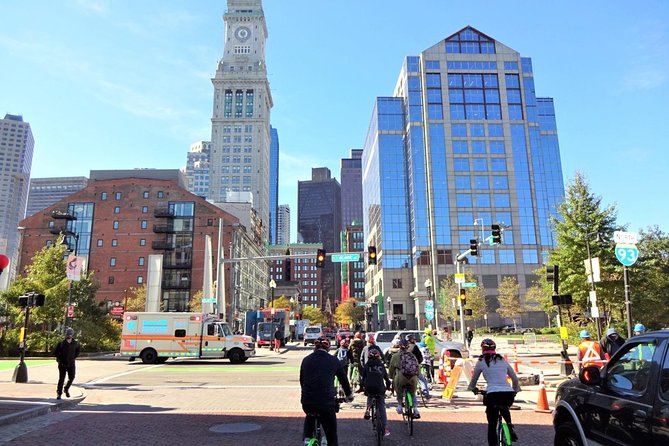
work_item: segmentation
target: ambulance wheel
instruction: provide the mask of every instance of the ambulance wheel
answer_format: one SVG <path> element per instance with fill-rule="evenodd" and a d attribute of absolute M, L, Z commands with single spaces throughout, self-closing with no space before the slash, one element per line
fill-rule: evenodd
<path fill-rule="evenodd" d="M 231 363 L 235 363 L 236 364 L 244 362 L 245 357 L 244 352 L 240 349 L 236 348 L 234 349 L 233 349 L 229 352 L 228 357 Z"/>
<path fill-rule="evenodd" d="M 146 348 L 148 349 L 143 350 L 140 356 L 141 359 L 144 364 L 154 364 L 156 363 L 158 358 L 157 353 L 154 349 L 150 348 Z"/>
<path fill-rule="evenodd" d="M 168 359 L 168 357 L 158 357 L 156 362 L 159 364 L 161 364 L 165 363 Z"/>

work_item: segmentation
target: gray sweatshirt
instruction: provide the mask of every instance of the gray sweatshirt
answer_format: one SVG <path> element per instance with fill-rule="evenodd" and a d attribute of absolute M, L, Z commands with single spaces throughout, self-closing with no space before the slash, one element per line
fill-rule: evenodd
<path fill-rule="evenodd" d="M 486 390 L 488 393 L 499 392 L 505 392 L 520 391 L 518 378 L 513 369 L 506 361 L 498 358 L 496 362 L 493 358 L 490 362 L 490 366 L 482 359 L 477 362 L 474 371 L 468 390 L 473 391 L 476 387 L 476 383 L 482 372 L 487 384 Z M 507 382 L 507 375 L 511 378 L 512 386 Z"/>

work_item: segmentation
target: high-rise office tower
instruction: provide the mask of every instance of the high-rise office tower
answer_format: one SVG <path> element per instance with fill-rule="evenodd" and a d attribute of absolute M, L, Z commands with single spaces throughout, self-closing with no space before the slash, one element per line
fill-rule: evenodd
<path fill-rule="evenodd" d="M 271 134 L 270 147 L 269 194 L 269 222 L 270 244 L 277 244 L 278 214 L 279 170 L 279 139 L 277 130 L 270 125 L 270 136 Z"/>
<path fill-rule="evenodd" d="M 87 181 L 87 177 L 56 177 L 52 178 L 30 178 L 30 184 L 27 205 L 25 216 L 28 217 L 41 210 L 54 204 L 64 198 L 86 187 Z"/>
<path fill-rule="evenodd" d="M 270 115 L 272 100 L 265 62 L 265 44 L 268 34 L 261 0 L 228 0 L 228 9 L 224 15 L 225 30 L 223 58 L 219 61 L 215 76 L 212 80 L 214 88 L 210 164 L 210 188 L 208 198 L 215 202 L 225 202 L 228 192 L 250 192 L 253 196 L 253 205 L 263 223 L 263 239 L 267 241 L 270 209 L 269 191 L 270 187 Z"/>
<path fill-rule="evenodd" d="M 277 232 L 276 245 L 285 245 L 290 244 L 290 208 L 288 204 L 282 204 L 284 205 L 279 205 L 277 215 Z"/>
<path fill-rule="evenodd" d="M 327 253 L 340 252 L 341 213 L 341 188 L 339 182 L 331 176 L 330 170 L 324 166 L 320 168 L 312 168 L 312 179 L 308 181 L 298 181 L 298 239 L 305 243 L 322 243 Z M 332 305 L 340 300 L 340 272 L 327 257 L 325 263 L 322 274 L 322 306 L 329 299 Z"/>
<path fill-rule="evenodd" d="M 463 271 L 474 274 L 485 289 L 489 325 L 497 324 L 497 287 L 506 275 L 516 278 L 520 286 L 520 296 L 537 278 L 533 272 L 542 265 L 544 255 L 556 242 L 548 224 L 564 194 L 555 116 L 551 98 L 536 98 L 532 64 L 530 59 L 471 27 L 467 27 L 414 56 L 406 58 L 392 97 L 377 97 L 363 153 L 363 194 L 366 242 L 378 248 L 378 265 L 367 269 L 366 298 L 375 305 L 379 297 L 392 304 L 394 321 L 399 327 L 425 324 L 424 303 L 431 279 L 431 296 L 439 296 L 441 281 L 455 273 L 454 261 L 469 250 L 471 239 L 480 243 L 477 256 L 468 255 Z M 501 226 L 503 244 L 490 245 L 492 223 Z M 439 327 L 451 323 L 444 319 L 438 319 Z"/>
<path fill-rule="evenodd" d="M 34 140 L 29 123 L 23 121 L 22 116 L 6 114 L 4 119 L 0 120 L 0 202 L 4 206 L 0 215 L 0 254 L 6 255 L 11 261 L 9 270 L 3 274 L 11 280 L 16 271 L 16 267 L 18 255 L 18 233 L 17 228 L 20 220 L 24 219 L 29 191 L 29 182 L 34 146 Z"/>
<path fill-rule="evenodd" d="M 362 192 L 362 149 L 350 149 L 350 158 L 341 158 L 341 170 L 340 174 L 341 180 L 342 216 L 342 230 L 344 230 L 355 221 L 363 221 Z"/>
<path fill-rule="evenodd" d="M 207 198 L 209 191 L 209 161 L 211 146 L 211 142 L 207 141 L 199 141 L 192 144 L 187 155 L 187 163 L 185 167 L 182 171 L 187 181 L 187 187 L 190 192 L 199 196 Z"/>

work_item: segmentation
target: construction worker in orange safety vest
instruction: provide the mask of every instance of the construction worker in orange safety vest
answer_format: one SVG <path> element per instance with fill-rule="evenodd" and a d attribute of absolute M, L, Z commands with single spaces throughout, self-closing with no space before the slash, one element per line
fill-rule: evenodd
<path fill-rule="evenodd" d="M 603 364 L 602 357 L 601 347 L 599 342 L 592 341 L 590 333 L 586 330 L 583 330 L 578 334 L 582 341 L 578 346 L 578 359 L 580 363 L 580 368 L 592 366 L 602 367 Z"/>

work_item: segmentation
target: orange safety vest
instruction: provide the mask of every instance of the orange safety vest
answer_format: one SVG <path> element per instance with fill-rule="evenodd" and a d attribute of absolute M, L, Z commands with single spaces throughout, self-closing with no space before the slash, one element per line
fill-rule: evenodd
<path fill-rule="evenodd" d="M 584 367 L 593 365 L 601 368 L 603 364 L 601 352 L 601 347 L 599 343 L 594 341 L 583 341 L 578 347 L 580 353 L 581 363 L 581 367 Z"/>

